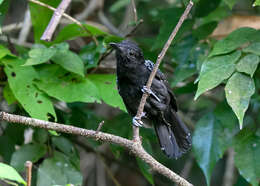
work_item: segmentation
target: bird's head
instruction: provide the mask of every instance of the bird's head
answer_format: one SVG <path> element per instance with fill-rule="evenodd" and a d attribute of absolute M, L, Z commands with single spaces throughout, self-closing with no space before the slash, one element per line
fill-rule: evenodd
<path fill-rule="evenodd" d="M 144 59 L 143 54 L 141 50 L 137 45 L 137 44 L 133 42 L 128 40 L 125 40 L 119 43 L 110 43 L 110 46 L 113 47 L 116 51 L 117 62 L 120 63 L 125 63 L 122 65 L 128 65 L 126 66 L 137 64 L 144 63 Z"/>

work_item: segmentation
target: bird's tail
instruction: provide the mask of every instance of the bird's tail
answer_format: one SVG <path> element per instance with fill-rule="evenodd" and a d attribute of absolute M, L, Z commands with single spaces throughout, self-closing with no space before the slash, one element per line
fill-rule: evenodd
<path fill-rule="evenodd" d="M 161 148 L 166 155 L 171 158 L 176 158 L 176 159 L 189 150 L 191 146 L 191 136 L 189 131 L 185 124 L 183 123 L 175 112 L 171 111 L 171 115 L 168 121 L 171 121 L 171 124 L 166 123 L 166 121 L 158 121 L 154 124 L 156 133 L 159 140 L 159 141 Z"/>

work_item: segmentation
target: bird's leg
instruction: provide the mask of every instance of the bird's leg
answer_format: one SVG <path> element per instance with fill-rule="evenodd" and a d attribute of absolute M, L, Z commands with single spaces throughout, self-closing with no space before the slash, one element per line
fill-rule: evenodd
<path fill-rule="evenodd" d="M 144 111 L 140 117 L 135 116 L 134 118 L 133 116 L 132 123 L 133 125 L 137 127 L 143 127 L 143 123 L 144 124 L 141 120 L 141 118 L 145 116 L 146 113 Z"/>
<path fill-rule="evenodd" d="M 151 89 L 149 89 L 145 86 L 143 86 L 142 91 L 144 93 L 145 93 L 152 95 L 158 102 L 162 102 L 161 101 L 155 94 Z"/>

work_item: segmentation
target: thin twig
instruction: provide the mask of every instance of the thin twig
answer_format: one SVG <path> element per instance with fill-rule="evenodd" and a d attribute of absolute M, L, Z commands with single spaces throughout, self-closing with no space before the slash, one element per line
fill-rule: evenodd
<path fill-rule="evenodd" d="M 109 21 L 105 15 L 102 9 L 101 8 L 98 12 L 98 17 L 102 24 L 103 24 L 114 34 L 118 36 L 123 37 L 123 34 Z"/>
<path fill-rule="evenodd" d="M 99 132 L 101 129 L 104 123 L 104 121 L 101 121 L 99 124 L 97 129 L 96 132 Z"/>
<path fill-rule="evenodd" d="M 21 30 L 19 34 L 18 40 L 18 44 L 21 45 L 26 42 L 28 36 L 30 32 L 31 25 L 31 21 L 29 8 L 28 7 L 25 13 L 24 20 L 22 24 L 23 26 L 22 25 Z"/>
<path fill-rule="evenodd" d="M 148 92 L 150 88 L 153 80 L 161 62 L 165 55 L 171 43 L 181 26 L 188 15 L 193 5 L 193 2 L 190 0 L 190 1 L 184 12 L 179 20 L 179 21 L 174 29 L 171 34 L 168 40 L 165 44 L 161 52 L 158 56 L 156 63 L 154 66 L 153 71 L 152 71 L 146 85 Z M 136 116 L 140 118 L 142 114 L 147 97 L 148 99 L 148 95 L 147 93 L 143 93 L 142 98 L 140 102 Z M 137 142 L 140 142 L 139 131 L 139 127 L 137 127 L 133 125 L 133 140 Z"/>
<path fill-rule="evenodd" d="M 65 11 L 71 2 L 71 0 L 62 0 L 58 7 L 54 12 L 52 17 L 50 21 L 41 38 L 41 40 L 48 41 L 50 41 L 54 32 L 55 31 L 62 16 L 62 15 Z"/>
<path fill-rule="evenodd" d="M 134 15 L 134 20 L 136 24 L 138 20 L 138 19 L 136 7 L 135 2 L 134 0 L 131 0 L 131 4 L 133 9 Z"/>
<path fill-rule="evenodd" d="M 77 20 L 65 13 L 63 13 L 62 16 L 63 16 L 79 26 L 89 34 L 90 34 L 91 37 L 94 41 L 97 46 L 98 42 L 95 36 L 93 36 L 91 32 L 82 24 Z M 36 0 L 27 0 L 33 3 L 37 4 L 41 6 L 49 9 L 53 11 L 56 11 L 56 9 L 49 5 Z"/>
<path fill-rule="evenodd" d="M 233 185 L 234 177 L 234 172 L 235 168 L 234 163 L 234 153 L 235 155 L 234 149 L 230 148 L 227 152 L 227 156 L 225 170 L 223 181 L 223 186 L 231 186 Z"/>
<path fill-rule="evenodd" d="M 32 127 L 45 128 L 43 129 L 54 130 L 60 132 L 76 135 L 88 137 L 89 138 L 98 139 L 102 141 L 116 144 L 124 147 L 129 150 L 133 154 L 141 159 L 149 165 L 150 165 L 151 169 L 165 176 L 174 182 L 182 186 L 191 186 L 191 184 L 187 181 L 166 167 L 157 161 L 150 155 L 145 151 L 140 143 L 135 143 L 134 141 L 121 137 L 106 133 L 102 132 L 97 133 L 93 130 L 89 130 L 68 125 L 60 124 L 41 120 L 22 116 L 0 112 L 0 121 L 6 121 L 10 123 L 10 124 L 14 123 L 31 126 Z"/>
<path fill-rule="evenodd" d="M 136 31 L 139 26 L 143 23 L 143 19 L 140 19 L 138 22 L 132 29 L 129 33 L 125 35 L 125 37 L 129 37 L 133 35 Z"/>
<path fill-rule="evenodd" d="M 26 171 L 26 178 L 27 186 L 31 186 L 32 171 L 32 165 L 33 165 L 31 161 L 26 161 L 25 165 Z"/>

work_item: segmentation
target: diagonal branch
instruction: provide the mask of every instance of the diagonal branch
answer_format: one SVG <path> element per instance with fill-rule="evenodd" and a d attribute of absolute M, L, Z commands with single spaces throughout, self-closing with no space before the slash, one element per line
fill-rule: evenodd
<path fill-rule="evenodd" d="M 88 137 L 88 138 L 92 138 L 95 140 L 100 140 L 106 142 L 113 143 L 122 146 L 127 149 L 133 154 L 138 157 L 151 166 L 152 170 L 153 170 L 165 176 L 174 182 L 182 186 L 192 186 L 191 184 L 181 177 L 163 165 L 157 161 L 143 149 L 142 145 L 131 140 L 110 134 L 102 132 L 97 132 L 93 130 L 89 130 L 68 125 L 60 124 L 41 120 L 22 116 L 10 114 L 4 112 L 0 112 L 0 121 L 6 121 L 12 123 L 27 125 L 33 127 L 41 128 L 50 130 L 54 130 L 58 132 L 68 133 L 70 134 Z"/>
<path fill-rule="evenodd" d="M 160 54 L 159 54 L 156 62 L 148 80 L 146 86 L 149 92 L 153 80 L 155 76 L 160 64 L 166 53 L 170 45 L 177 33 L 184 21 L 187 17 L 193 5 L 193 4 L 192 0 L 190 0 L 190 1 L 184 12 L 179 20 L 179 21 L 174 29 L 171 34 L 168 40 L 165 44 Z M 148 99 L 148 95 L 147 93 L 143 93 L 138 109 L 136 116 L 136 117 L 140 118 L 142 114 L 147 97 Z M 133 140 L 137 142 L 140 142 L 139 132 L 139 128 L 133 125 Z"/>
<path fill-rule="evenodd" d="M 58 7 L 54 12 L 52 17 L 50 21 L 41 38 L 41 40 L 48 41 L 50 41 L 55 30 L 58 25 L 59 22 L 62 16 L 62 15 L 65 11 L 71 2 L 71 0 L 62 0 Z"/>
<path fill-rule="evenodd" d="M 62 16 L 63 16 L 79 26 L 89 34 L 96 44 L 98 44 L 98 42 L 96 38 L 92 34 L 83 24 L 74 18 L 65 13 L 63 13 Z M 42 2 L 35 0 L 27 0 L 30 2 L 37 4 L 41 6 L 49 9 L 55 12 L 56 10 L 56 8 L 54 8 L 51 6 Z"/>

